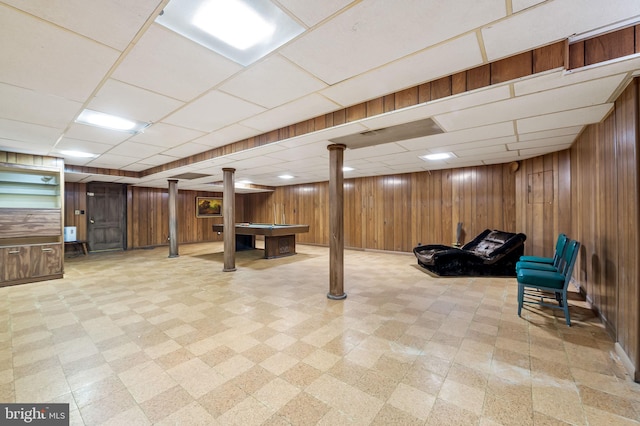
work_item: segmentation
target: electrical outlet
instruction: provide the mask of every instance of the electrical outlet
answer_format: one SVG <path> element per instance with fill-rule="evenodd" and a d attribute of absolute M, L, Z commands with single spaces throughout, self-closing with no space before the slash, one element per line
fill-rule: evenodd
<path fill-rule="evenodd" d="M 74 213 L 76 215 L 80 215 L 80 210 L 75 210 Z"/>

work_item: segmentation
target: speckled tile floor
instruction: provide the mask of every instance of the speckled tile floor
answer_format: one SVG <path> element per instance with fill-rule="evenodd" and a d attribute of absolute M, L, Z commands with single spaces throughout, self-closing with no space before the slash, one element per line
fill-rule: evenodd
<path fill-rule="evenodd" d="M 251 425 L 415 425 L 531 425 L 563 424 L 584 425 L 637 424 L 640 420 L 640 385 L 629 380 L 615 355 L 612 341 L 577 296 L 571 302 L 573 327 L 566 326 L 560 312 L 528 307 L 521 319 L 517 315 L 515 278 L 433 278 L 419 269 L 412 255 L 356 251 L 345 252 L 345 301 L 328 301 L 328 248 L 299 245 L 296 257 L 261 260 L 261 250 L 237 253 L 237 272 L 223 272 L 222 243 L 181 245 L 179 258 L 168 259 L 168 248 L 105 253 L 67 259 L 64 279 L 0 289 L 0 400 L 7 402 L 69 402 L 72 424 Z"/>

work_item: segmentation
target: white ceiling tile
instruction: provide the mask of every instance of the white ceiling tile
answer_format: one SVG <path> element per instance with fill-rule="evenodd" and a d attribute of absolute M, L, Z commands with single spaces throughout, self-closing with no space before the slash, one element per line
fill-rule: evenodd
<path fill-rule="evenodd" d="M 160 122 L 154 124 L 147 128 L 142 132 L 135 135 L 131 138 L 132 141 L 169 148 L 195 139 L 203 135 L 205 133 L 198 131 L 170 125 L 165 123 Z"/>
<path fill-rule="evenodd" d="M 533 6 L 544 2 L 544 0 L 512 0 L 512 8 L 514 13 L 518 12 Z"/>
<path fill-rule="evenodd" d="M 250 137 L 258 135 L 262 133 L 261 131 L 238 124 L 234 124 L 212 132 L 194 140 L 193 142 L 209 146 L 213 148 L 223 146 L 228 144 L 246 139 Z"/>
<path fill-rule="evenodd" d="M 493 138 L 482 140 L 470 141 L 462 143 L 448 145 L 444 145 L 437 147 L 429 148 L 429 153 L 455 152 L 476 149 L 480 149 L 497 145 L 505 146 L 505 145 L 517 142 L 517 139 L 515 135 Z"/>
<path fill-rule="evenodd" d="M 357 122 L 352 122 L 329 128 L 289 138 L 277 143 L 280 145 L 287 147 L 295 147 L 325 140 L 327 145 L 330 145 L 329 139 L 335 138 L 348 135 L 362 132 L 367 130 L 368 128 Z"/>
<path fill-rule="evenodd" d="M 397 144 L 409 150 L 428 149 L 443 147 L 476 141 L 483 141 L 488 139 L 505 137 L 515 135 L 514 126 L 512 122 L 504 122 L 486 126 L 439 134 L 402 141 L 398 141 Z"/>
<path fill-rule="evenodd" d="M 65 134 L 65 138 L 90 141 L 113 145 L 120 143 L 132 137 L 132 134 L 125 132 L 110 130 L 88 125 L 73 123 Z"/>
<path fill-rule="evenodd" d="M 213 91 L 190 103 L 183 108 L 171 115 L 162 121 L 168 123 L 183 127 L 209 132 L 222 128 L 259 113 L 265 110 L 264 108 L 224 93 L 217 91 Z"/>
<path fill-rule="evenodd" d="M 267 154 L 266 157 L 273 158 L 278 160 L 295 161 L 302 160 L 313 157 L 328 158 L 329 154 L 325 144 L 319 143 L 314 144 L 309 144 L 302 146 L 288 149 Z"/>
<path fill-rule="evenodd" d="M 17 152 L 30 154 L 37 155 L 45 155 L 51 151 L 52 145 L 51 143 L 41 141 L 31 142 L 27 144 L 23 141 L 18 141 L 11 139 L 7 139 L 0 137 L 0 150 L 12 152 Z"/>
<path fill-rule="evenodd" d="M 489 0 L 481 2 L 468 2 L 463 9 L 455 2 L 442 0 L 425 3 L 419 0 L 396 2 L 391 8 L 386 0 L 373 0 L 359 3 L 329 21 L 322 26 L 303 35 L 282 50 L 283 54 L 327 83 L 334 84 L 368 70 L 385 64 L 410 54 L 472 30 L 484 24 L 504 17 L 507 12 L 503 0 Z"/>
<path fill-rule="evenodd" d="M 457 72 L 458 70 L 471 68 L 482 63 L 482 55 L 478 43 L 476 35 L 472 33 L 388 64 L 333 85 L 320 92 L 341 105 L 346 106 L 385 95 Z"/>
<path fill-rule="evenodd" d="M 556 137 L 570 135 L 576 135 L 580 134 L 584 126 L 574 126 L 572 127 L 568 127 L 537 132 L 529 133 L 520 132 L 518 138 L 520 142 L 531 140 Z"/>
<path fill-rule="evenodd" d="M 109 154 L 126 155 L 140 159 L 152 156 L 160 153 L 166 148 L 157 146 L 144 144 L 131 141 L 126 141 L 116 146 L 111 148 L 108 152 Z"/>
<path fill-rule="evenodd" d="M 120 52 L 31 16 L 15 10 L 0 3 L 0 50 L 4 58 L 0 71 L 0 81 L 6 83 L 77 101 L 84 102 L 117 59 Z M 15 36 L 21 34 L 20 38 Z"/>
<path fill-rule="evenodd" d="M 134 48 L 115 71 L 113 77 L 131 84 L 184 101 L 191 100 L 218 84 L 243 68 L 239 65 L 157 24 L 153 24 L 138 42 Z"/>
<path fill-rule="evenodd" d="M 101 154 L 106 152 L 113 147 L 112 145 L 99 143 L 95 142 L 66 138 L 66 137 L 61 139 L 55 147 L 56 152 L 67 151 L 76 151 L 88 153 L 93 154 Z"/>
<path fill-rule="evenodd" d="M 583 125 L 596 123 L 601 121 L 612 109 L 615 104 L 604 104 L 594 106 L 556 113 L 523 119 L 517 121 L 517 127 L 519 132 L 525 133 L 562 128 L 569 126 Z"/>
<path fill-rule="evenodd" d="M 267 155 L 271 153 L 285 150 L 285 147 L 281 146 L 278 144 L 268 144 L 266 145 L 241 151 L 231 154 L 225 156 L 226 159 L 236 160 L 234 161 L 241 160 L 251 158 L 261 157 Z"/>
<path fill-rule="evenodd" d="M 384 155 L 389 155 L 404 152 L 408 151 L 397 143 L 388 143 L 386 144 L 355 149 L 346 149 L 344 153 L 344 160 L 347 161 L 371 157 L 378 157 Z"/>
<path fill-rule="evenodd" d="M 8 119 L 26 122 L 37 123 L 44 126 L 53 127 L 64 129 L 69 121 L 74 119 L 82 107 L 81 103 L 55 96 L 18 87 L 0 83 L 0 116 Z"/>
<path fill-rule="evenodd" d="M 542 155 L 552 152 L 562 151 L 571 147 L 571 143 L 561 145 L 557 145 L 553 146 L 553 149 L 549 149 L 549 147 L 536 148 L 526 149 L 520 150 L 520 154 L 523 156 L 527 156 Z"/>
<path fill-rule="evenodd" d="M 482 36 L 489 61 L 491 61 L 551 43 L 595 28 L 599 28 L 640 15 L 640 2 L 625 0 L 609 0 L 605 8 L 600 0 L 559 0 L 545 2 L 539 6 L 528 9 L 511 16 L 507 19 L 492 24 L 482 29 Z"/>
<path fill-rule="evenodd" d="M 478 159 L 484 155 L 493 155 L 497 153 L 505 152 L 507 150 L 505 144 L 500 145 L 492 145 L 484 147 L 471 149 L 458 149 L 453 151 L 455 155 L 459 158 L 477 157 Z"/>
<path fill-rule="evenodd" d="M 269 110 L 262 113 L 246 119 L 241 122 L 241 124 L 267 132 L 290 124 L 299 122 L 330 112 L 337 110 L 339 106 L 326 98 L 316 94 L 312 94 L 292 102 Z"/>
<path fill-rule="evenodd" d="M 145 122 L 154 122 L 159 120 L 184 104 L 183 102 L 154 93 L 110 78 L 101 88 L 94 98 L 90 102 L 87 108 L 126 118 L 133 119 Z"/>
<path fill-rule="evenodd" d="M 65 182 L 79 182 L 83 180 L 84 178 L 92 176 L 90 174 L 78 173 L 66 172 L 65 170 L 64 178 Z"/>
<path fill-rule="evenodd" d="M 327 0 L 315 2 L 311 2 L 304 0 L 279 0 L 278 2 L 309 27 L 311 27 L 330 16 L 351 3 L 357 3 L 352 0 Z"/>
<path fill-rule="evenodd" d="M 31 143 L 40 144 L 38 145 L 53 147 L 61 133 L 60 129 L 54 128 L 16 121 L 1 119 L 0 117 L 0 138 L 11 140 L 20 141 L 24 145 Z"/>
<path fill-rule="evenodd" d="M 119 50 L 124 50 L 132 40 L 145 22 L 152 14 L 159 3 L 158 0 L 137 0 L 133 2 L 121 1 L 95 0 L 88 2 L 81 0 L 55 1 L 47 0 L 4 0 L 4 3 L 10 4 L 29 13 L 83 35 Z"/>
<path fill-rule="evenodd" d="M 169 163 L 180 158 L 178 157 L 170 156 L 162 154 L 158 154 L 160 155 L 155 155 L 151 156 L 141 159 L 138 163 L 147 165 L 147 169 L 151 166 L 157 166 Z"/>
<path fill-rule="evenodd" d="M 524 141 L 525 142 L 509 143 L 507 146 L 509 150 L 527 149 L 532 148 L 546 147 L 556 145 L 563 145 L 570 144 L 574 141 L 578 134 L 573 135 L 569 135 L 561 136 L 550 138 L 546 138 Z"/>
<path fill-rule="evenodd" d="M 144 164 L 138 163 L 134 163 L 123 167 L 122 166 L 122 170 L 138 172 L 149 168 L 149 166 Z"/>
<path fill-rule="evenodd" d="M 88 165 L 92 167 L 117 168 L 121 168 L 136 162 L 138 158 L 120 155 L 108 154 L 109 153 L 101 155 L 97 158 L 89 162 Z"/>
<path fill-rule="evenodd" d="M 175 147 L 162 152 L 162 154 L 172 156 L 185 157 L 193 155 L 210 150 L 210 147 L 203 145 L 198 144 L 189 142 Z"/>
<path fill-rule="evenodd" d="M 494 103 L 487 106 L 476 107 L 441 115 L 435 117 L 436 121 L 449 130 L 456 130 L 533 116 L 546 113 L 572 109 L 585 105 L 592 105 L 607 102 L 610 95 L 620 84 L 621 76 L 612 76 L 607 78 L 599 79 L 546 91 L 518 97 Z"/>
<path fill-rule="evenodd" d="M 218 88 L 220 90 L 267 108 L 272 108 L 296 99 L 328 86 L 326 84 L 306 72 L 280 55 L 275 55 L 265 60 L 260 62 L 229 79 Z"/>

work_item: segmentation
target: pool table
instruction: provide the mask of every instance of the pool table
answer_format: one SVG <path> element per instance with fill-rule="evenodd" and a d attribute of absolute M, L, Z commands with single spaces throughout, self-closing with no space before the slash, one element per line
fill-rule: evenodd
<path fill-rule="evenodd" d="M 268 259 L 288 256 L 296 254 L 295 247 L 295 238 L 297 233 L 305 233 L 309 231 L 309 225 L 291 224 L 292 225 L 282 224 L 248 223 L 237 223 L 235 226 L 236 251 L 250 249 L 255 249 L 255 235 L 261 235 L 265 237 L 264 259 Z M 218 232 L 223 232 L 224 228 L 223 224 L 213 224 L 213 231 Z"/>

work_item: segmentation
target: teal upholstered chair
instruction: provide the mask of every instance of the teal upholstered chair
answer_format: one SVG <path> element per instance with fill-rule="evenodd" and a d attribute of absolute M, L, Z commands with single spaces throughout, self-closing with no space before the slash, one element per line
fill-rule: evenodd
<path fill-rule="evenodd" d="M 524 304 L 535 304 L 556 309 L 563 309 L 567 325 L 571 326 L 567 298 L 567 290 L 572 274 L 580 245 L 579 241 L 569 240 L 566 244 L 564 252 L 560 259 L 558 269 L 554 271 L 521 268 L 517 273 L 518 291 L 518 316 L 521 316 L 521 311 Z M 555 299 L 557 304 L 548 303 L 547 300 Z"/>
<path fill-rule="evenodd" d="M 558 235 L 553 257 L 527 256 L 521 256 L 519 260 L 516 264 L 516 272 L 522 269 L 534 269 L 552 271 L 557 271 L 569 237 L 562 233 Z"/>

